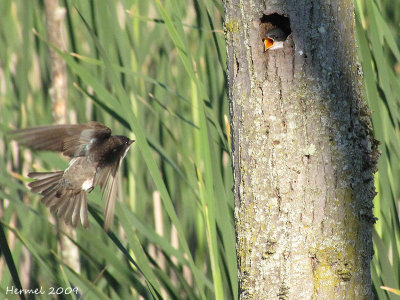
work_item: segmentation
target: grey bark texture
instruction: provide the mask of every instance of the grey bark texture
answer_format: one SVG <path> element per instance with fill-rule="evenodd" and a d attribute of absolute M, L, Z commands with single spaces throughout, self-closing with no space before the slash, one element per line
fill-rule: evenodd
<path fill-rule="evenodd" d="M 240 292 L 240 299 L 373 299 L 370 272 L 370 262 L 373 255 L 372 230 L 375 219 L 372 213 L 372 201 L 375 195 L 373 175 L 378 155 L 377 144 L 373 137 L 369 111 L 362 98 L 362 74 L 357 58 L 354 28 L 354 9 L 352 0 L 321 1 L 301 0 L 272 1 L 252 0 L 225 0 L 225 28 L 227 47 L 229 96 L 230 104 L 235 203 L 235 215 Z M 289 18 L 291 30 L 283 49 L 264 52 L 262 40 L 268 25 L 261 21 L 264 15 L 281 14 Z"/>
<path fill-rule="evenodd" d="M 52 86 L 49 92 L 53 105 L 53 117 L 56 124 L 63 124 L 67 123 L 67 98 L 68 92 L 66 63 L 58 54 L 55 50 L 49 47 L 50 61 Z M 45 7 L 47 27 L 48 41 L 59 50 L 64 51 L 67 49 L 66 40 L 66 35 L 64 31 L 65 12 L 65 8 L 59 6 L 58 0 L 44 0 Z"/>
<path fill-rule="evenodd" d="M 53 48 L 49 47 L 51 74 L 51 87 L 49 91 L 52 100 L 53 118 L 55 124 L 63 124 L 67 123 L 68 117 L 68 112 L 67 108 L 68 104 L 68 81 L 66 63 L 64 60 Z M 60 6 L 58 0 L 44 0 L 45 8 L 48 40 L 51 45 L 62 51 L 66 51 L 67 47 L 66 36 L 64 26 L 66 9 Z M 66 225 L 61 220 L 59 223 L 59 241 L 58 246 L 63 262 L 79 274 L 80 272 L 79 252 L 77 246 L 71 241 L 70 237 L 76 240 L 76 233 L 75 229 Z"/>

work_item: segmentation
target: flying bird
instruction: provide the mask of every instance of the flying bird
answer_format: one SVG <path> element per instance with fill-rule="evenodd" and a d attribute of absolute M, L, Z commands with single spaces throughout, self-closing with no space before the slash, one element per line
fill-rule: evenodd
<path fill-rule="evenodd" d="M 43 197 L 41 201 L 49 208 L 52 213 L 57 212 L 58 217 L 64 220 L 67 225 L 77 226 L 80 221 L 84 228 L 88 226 L 87 192 L 91 192 L 95 186 L 100 186 L 103 191 L 103 198 L 106 202 L 104 213 L 104 227 L 107 231 L 113 222 L 118 172 L 120 164 L 134 141 L 124 136 L 112 136 L 110 128 L 99 122 L 92 121 L 86 124 L 62 125 L 50 125 L 17 130 L 10 132 L 13 138 L 22 145 L 29 147 L 34 150 L 46 150 L 60 152 L 71 158 L 68 168 L 63 171 L 47 172 L 32 172 L 27 175 L 36 180 L 27 184 L 33 192 L 40 193 Z"/>

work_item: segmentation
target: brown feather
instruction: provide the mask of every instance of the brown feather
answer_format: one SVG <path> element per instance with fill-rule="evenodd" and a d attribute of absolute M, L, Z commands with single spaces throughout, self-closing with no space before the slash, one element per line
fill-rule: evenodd
<path fill-rule="evenodd" d="M 32 191 L 39 193 L 43 196 L 42 201 L 52 213 L 56 212 L 59 217 L 68 225 L 77 226 L 80 220 L 84 228 L 88 226 L 87 192 L 99 184 L 103 192 L 103 199 L 106 203 L 104 211 L 104 226 L 107 231 L 112 226 L 115 204 L 117 184 L 119 177 L 118 171 L 121 162 L 133 141 L 124 136 L 111 136 L 111 130 L 100 122 L 90 122 L 86 124 L 45 126 L 16 130 L 9 133 L 21 144 L 36 150 L 45 150 L 61 152 L 65 155 L 71 157 L 70 165 L 65 171 L 49 172 L 32 172 L 27 175 L 37 180 L 28 184 Z"/>
<path fill-rule="evenodd" d="M 111 136 L 111 130 L 104 125 L 98 122 L 90 122 L 86 124 L 56 125 L 35 127 L 11 131 L 10 134 L 13 138 L 21 144 L 36 150 L 45 150 L 61 152 L 65 155 L 71 157 L 84 155 L 86 154 L 81 152 L 84 151 L 85 147 L 90 143 L 92 139 L 105 139 Z"/>

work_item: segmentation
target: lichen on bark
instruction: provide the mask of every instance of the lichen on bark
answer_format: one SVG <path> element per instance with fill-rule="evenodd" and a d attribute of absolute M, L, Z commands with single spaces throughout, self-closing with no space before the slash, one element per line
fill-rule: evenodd
<path fill-rule="evenodd" d="M 360 70 L 356 54 L 353 3 L 347 0 L 321 2 L 313 1 L 255 1 L 225 0 L 225 16 L 228 65 L 228 81 L 230 105 L 235 202 L 235 213 L 240 291 L 241 299 L 340 299 L 345 298 L 372 299 L 369 265 L 373 254 L 371 232 L 374 219 L 372 212 L 372 200 L 375 194 L 373 179 L 378 154 L 369 119 L 370 115 L 362 96 Z M 263 15 L 276 13 L 289 17 L 291 32 L 282 50 L 264 52 L 261 32 Z"/>

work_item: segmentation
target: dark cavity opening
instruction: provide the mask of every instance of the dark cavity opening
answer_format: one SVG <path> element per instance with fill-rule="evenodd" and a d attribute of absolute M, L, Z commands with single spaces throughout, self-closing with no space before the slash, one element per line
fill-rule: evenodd
<path fill-rule="evenodd" d="M 263 39 L 268 31 L 274 28 L 281 28 L 286 35 L 286 39 L 291 33 L 290 21 L 289 18 L 279 14 L 275 13 L 267 15 L 263 14 L 263 15 L 260 19 L 260 34 L 262 38 Z"/>

